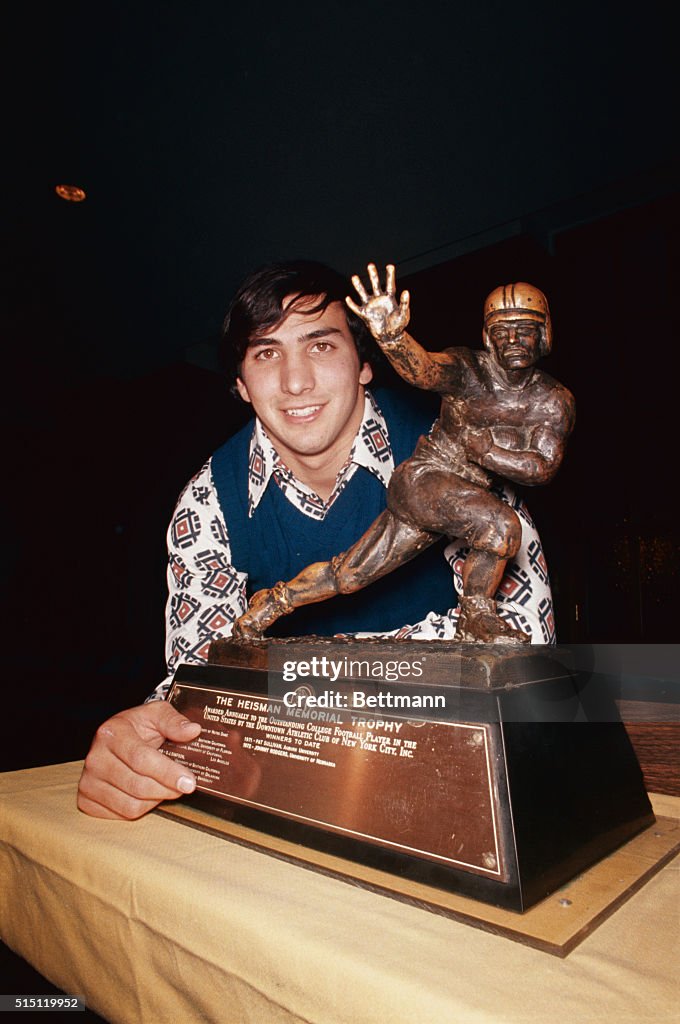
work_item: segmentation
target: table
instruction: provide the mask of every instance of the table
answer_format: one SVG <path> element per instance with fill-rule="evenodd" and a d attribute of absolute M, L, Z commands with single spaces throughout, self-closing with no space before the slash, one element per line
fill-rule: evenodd
<path fill-rule="evenodd" d="M 667 866 L 564 960 L 187 827 L 154 814 L 134 823 L 101 821 L 79 814 L 74 803 L 81 762 L 0 774 L 0 924 L 2 939 L 65 992 L 84 996 L 89 1006 L 110 1021 L 181 1024 L 216 1021 L 220 1024 L 371 1024 L 385 1021 L 414 1024 L 546 1024 L 591 1024 L 602 1021 L 659 1024 L 677 1020 L 678 995 L 676 979 L 679 942 L 678 860 Z M 655 798 L 656 813 L 680 815 L 679 798 Z"/>

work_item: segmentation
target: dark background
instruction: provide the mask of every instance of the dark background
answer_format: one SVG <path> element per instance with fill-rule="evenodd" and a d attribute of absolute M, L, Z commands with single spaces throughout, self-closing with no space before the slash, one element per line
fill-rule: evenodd
<path fill-rule="evenodd" d="M 678 543 L 676 488 L 678 152 L 670 5 L 652 2 L 630 11 L 618 4 L 408 4 L 301 3 L 276 9 L 269 4 L 173 3 L 24 5 L 5 16 L 2 307 L 6 495 L 2 525 L 3 674 L 14 740 L 2 746 L 3 769 L 84 757 L 94 727 L 115 710 L 140 702 L 163 676 L 164 531 L 180 488 L 246 415 L 229 396 L 216 368 L 216 339 L 229 298 L 245 273 L 266 260 L 304 256 L 325 260 L 349 275 L 370 260 L 396 262 L 400 283 L 413 291 L 413 334 L 429 347 L 479 343 L 483 296 L 497 284 L 526 279 L 546 290 L 554 314 L 555 350 L 544 366 L 577 395 L 577 426 L 558 480 L 528 497 L 547 549 L 557 603 L 559 638 L 571 642 L 670 642 L 676 636 Z M 53 190 L 61 182 L 86 189 L 85 203 L 66 203 Z"/>

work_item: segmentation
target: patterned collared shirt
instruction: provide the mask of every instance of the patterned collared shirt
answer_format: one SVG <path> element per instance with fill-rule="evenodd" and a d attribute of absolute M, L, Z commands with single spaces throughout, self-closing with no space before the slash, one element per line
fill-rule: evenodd
<path fill-rule="evenodd" d="M 169 675 L 148 699 L 165 699 L 174 670 L 180 662 L 206 662 L 211 640 L 230 636 L 233 622 L 245 611 L 247 575 L 232 565 L 228 532 L 212 477 L 210 459 L 181 493 L 168 530 L 168 600 L 166 608 L 166 655 Z M 384 417 L 370 393 L 366 392 L 364 415 L 349 457 L 339 472 L 332 494 L 326 502 L 296 477 L 281 460 L 259 419 L 254 424 L 249 453 L 248 500 L 251 517 L 269 484 L 279 486 L 293 506 L 311 518 L 322 521 L 360 465 L 372 472 L 386 487 L 394 469 L 394 458 Z M 539 537 L 525 505 L 506 484 L 496 492 L 518 513 L 523 525 L 522 546 L 513 562 L 508 565 L 497 595 L 499 613 L 514 626 L 530 634 L 534 643 L 555 643 L 552 601 L 546 566 Z M 421 639 L 454 639 L 458 608 L 442 616 L 431 612 L 422 622 L 405 626 L 391 635 Z M 456 593 L 462 594 L 462 567 L 468 549 L 459 541 L 453 541 L 444 552 L 452 570 Z"/>

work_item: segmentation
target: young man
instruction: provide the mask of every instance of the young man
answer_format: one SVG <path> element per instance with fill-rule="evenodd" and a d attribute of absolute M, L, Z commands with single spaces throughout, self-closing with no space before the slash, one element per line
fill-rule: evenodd
<path fill-rule="evenodd" d="M 210 640 L 230 635 L 233 622 L 245 611 L 250 593 L 294 575 L 311 562 L 327 560 L 353 543 L 385 508 L 387 486 L 395 466 L 406 459 L 436 417 L 436 405 L 424 407 L 415 394 L 401 398 L 378 392 L 375 398 L 365 390 L 374 375 L 367 355 L 371 342 L 363 321 L 345 307 L 346 283 L 341 276 L 319 264 L 302 262 L 266 267 L 249 277 L 236 295 L 224 326 L 225 355 L 239 396 L 252 405 L 257 419 L 218 450 L 182 493 L 169 530 L 168 668 L 171 673 L 180 661 L 205 661 Z M 81 810 L 99 817 L 136 819 L 162 801 L 194 790 L 195 778 L 158 750 L 165 738 L 188 742 L 201 731 L 162 700 L 170 683 L 165 681 L 147 704 L 116 714 L 98 730 L 83 771 L 77 800 Z M 456 602 L 451 572 L 438 545 L 365 593 L 336 598 L 331 605 L 305 609 L 285 619 L 285 635 L 393 630 L 410 622 L 409 635 L 446 637 L 455 634 L 455 616 L 446 612 Z M 522 592 L 519 606 L 507 603 L 506 614 L 538 642 L 550 642 L 550 596 L 547 582 L 534 578 L 527 589 L 528 566 L 515 565 L 501 590 Z M 518 501 L 514 503 L 527 522 L 525 551 L 539 540 Z M 449 554 L 459 578 L 461 557 L 453 547 Z M 530 612 L 542 603 L 542 623 Z"/>

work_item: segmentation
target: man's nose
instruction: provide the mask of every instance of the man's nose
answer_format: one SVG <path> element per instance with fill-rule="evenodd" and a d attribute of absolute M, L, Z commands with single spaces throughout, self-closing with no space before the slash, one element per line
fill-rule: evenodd
<path fill-rule="evenodd" d="M 295 354 L 290 356 L 285 360 L 281 375 L 281 387 L 285 392 L 296 395 L 312 389 L 314 385 L 313 369 L 308 358 L 303 354 Z"/>

